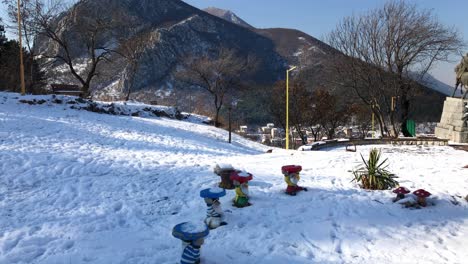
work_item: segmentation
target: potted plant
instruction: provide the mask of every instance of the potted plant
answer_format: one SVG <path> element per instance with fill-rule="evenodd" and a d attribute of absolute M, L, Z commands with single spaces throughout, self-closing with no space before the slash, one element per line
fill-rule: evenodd
<path fill-rule="evenodd" d="M 354 177 L 353 181 L 359 182 L 362 188 L 366 189 L 375 190 L 385 190 L 393 188 L 398 186 L 398 182 L 393 178 L 397 177 L 394 174 L 387 170 L 388 165 L 386 165 L 387 159 L 380 161 L 381 155 L 381 151 L 374 148 L 370 152 L 369 158 L 366 162 L 361 153 L 361 157 L 364 164 L 353 172 Z"/>

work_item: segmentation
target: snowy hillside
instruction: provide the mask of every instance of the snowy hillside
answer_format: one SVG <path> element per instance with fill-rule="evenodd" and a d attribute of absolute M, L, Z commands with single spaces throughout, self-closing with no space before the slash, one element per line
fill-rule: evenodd
<path fill-rule="evenodd" d="M 232 145 L 226 142 L 228 132 L 198 123 L 158 117 L 115 116 L 71 109 L 67 104 L 48 104 L 32 105 L 19 103 L 17 94 L 0 93 L 0 263 L 158 263 L 178 263 L 181 251 L 180 241 L 170 235 L 173 225 L 186 221 L 203 222 L 206 206 L 199 194 L 200 189 L 216 186 L 219 179 L 212 171 L 216 162 L 229 163 L 254 175 L 250 188 L 252 206 L 241 209 L 232 206 L 233 190 L 221 199 L 228 225 L 212 230 L 201 250 L 202 264 L 257 263 L 463 263 L 468 257 L 468 203 L 463 199 L 468 193 L 468 169 L 461 168 L 468 164 L 468 153 L 448 147 L 382 147 L 384 156 L 389 158 L 390 170 L 398 174 L 401 185 L 413 190 L 424 188 L 433 194 L 432 205 L 422 209 L 407 209 L 391 202 L 394 195 L 391 191 L 365 192 L 351 182 L 351 169 L 360 163 L 359 151 L 366 155 L 371 147 L 359 147 L 357 153 L 346 152 L 342 149 L 319 152 L 303 152 L 274 149 L 272 153 L 265 153 L 266 147 L 234 135 Z M 303 166 L 300 183 L 310 189 L 294 197 L 285 195 L 281 165 L 298 164 Z"/>

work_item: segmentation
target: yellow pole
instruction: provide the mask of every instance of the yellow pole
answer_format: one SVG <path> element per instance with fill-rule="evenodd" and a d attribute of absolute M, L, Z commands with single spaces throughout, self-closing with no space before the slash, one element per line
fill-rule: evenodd
<path fill-rule="evenodd" d="M 25 95 L 25 86 L 24 71 L 23 56 L 22 37 L 21 21 L 21 17 L 20 0 L 17 1 L 18 8 L 17 12 L 18 22 L 19 42 L 19 46 L 20 50 L 19 49 L 20 59 L 20 72 L 21 90 L 21 95 Z"/>
<path fill-rule="evenodd" d="M 372 134 L 372 138 L 374 138 L 375 132 L 374 125 L 375 115 L 373 111 L 372 113 L 372 129 L 373 133 Z"/>
<path fill-rule="evenodd" d="M 286 82 L 286 148 L 288 151 L 289 147 L 289 70 L 287 71 Z"/>
<path fill-rule="evenodd" d="M 289 149 L 289 72 L 295 69 L 297 67 L 295 66 L 292 67 L 286 71 L 286 149 Z"/>

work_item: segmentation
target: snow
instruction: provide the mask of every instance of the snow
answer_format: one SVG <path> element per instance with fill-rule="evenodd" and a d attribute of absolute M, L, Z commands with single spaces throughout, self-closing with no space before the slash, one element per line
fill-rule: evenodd
<path fill-rule="evenodd" d="M 405 196 L 406 197 L 397 201 L 396 202 L 396 203 L 401 204 L 407 203 L 407 202 L 411 204 L 413 204 L 417 202 L 417 197 L 411 194 L 409 194 Z"/>
<path fill-rule="evenodd" d="M 247 172 L 243 171 L 240 172 L 238 174 L 239 177 L 245 177 L 243 178 L 247 177 L 249 177 L 252 175 Z"/>
<path fill-rule="evenodd" d="M 308 151 L 312 150 L 315 146 L 322 145 L 326 144 L 328 142 L 322 141 L 318 141 L 313 143 L 300 146 L 299 146 L 297 150 L 302 151 Z"/>
<path fill-rule="evenodd" d="M 90 62 L 91 61 L 84 58 L 81 58 L 74 61 L 74 65 L 73 65 L 75 70 L 78 74 L 82 74 L 87 68 Z M 57 72 L 64 73 L 68 73 L 70 70 L 68 65 L 64 63 L 59 66 L 55 67 L 55 69 Z"/>
<path fill-rule="evenodd" d="M 461 168 L 467 164 L 468 153 L 448 147 L 403 146 L 380 146 L 383 158 L 388 158 L 389 170 L 398 176 L 397 180 L 412 191 L 422 188 L 434 194 L 430 197 L 432 205 L 419 209 L 410 209 L 391 201 L 396 195 L 390 191 L 368 191 L 360 189 L 353 183 L 350 171 L 361 163 L 360 153 L 367 156 L 371 146 L 357 146 L 357 152 L 346 152 L 343 147 L 328 151 L 307 152 L 273 149 L 273 153 L 265 153 L 267 147 L 233 135 L 233 144 L 227 144 L 227 131 L 198 123 L 164 118 L 105 115 L 74 109 L 62 104 L 33 105 L 18 103 L 19 94 L 0 93 L 0 263 L 39 263 L 43 264 L 82 263 L 178 263 L 180 256 L 180 241 L 170 234 L 176 224 L 189 221 L 202 224 L 207 206 L 199 195 L 201 189 L 217 187 L 219 177 L 212 172 L 213 165 L 220 161 L 231 164 L 236 168 L 244 168 L 256 177 L 248 183 L 252 206 L 240 209 L 230 205 L 235 193 L 230 190 L 220 199 L 228 225 L 212 230 L 201 250 L 202 264 L 224 263 L 396 263 L 464 263 L 468 256 L 468 203 L 463 199 L 468 193 L 468 169 Z M 284 195 L 285 186 L 280 167 L 289 164 L 302 165 L 300 185 L 309 188 L 295 197 Z"/>
<path fill-rule="evenodd" d="M 217 187 L 213 187 L 209 189 L 209 192 L 212 193 L 217 193 L 215 194 L 223 193 L 224 191 L 224 189 Z"/>
<path fill-rule="evenodd" d="M 293 56 L 297 57 L 303 54 L 303 52 L 304 51 L 300 50 L 298 51 L 294 53 L 293 52 Z"/>
<path fill-rule="evenodd" d="M 230 170 L 234 169 L 232 165 L 230 164 L 222 163 L 218 163 L 217 165 L 220 169 L 225 170 Z"/>
<path fill-rule="evenodd" d="M 181 225 L 181 231 L 185 233 L 193 233 L 191 234 L 200 233 L 206 231 L 207 227 L 203 222 L 196 222 L 198 223 L 191 222 L 187 222 Z"/>

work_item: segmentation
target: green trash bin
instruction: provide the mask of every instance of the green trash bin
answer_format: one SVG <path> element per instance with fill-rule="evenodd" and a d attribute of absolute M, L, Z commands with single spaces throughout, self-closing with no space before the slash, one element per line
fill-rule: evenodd
<path fill-rule="evenodd" d="M 408 130 L 408 131 L 411 135 L 412 137 L 416 137 L 416 134 L 415 121 L 410 119 L 408 120 L 407 121 L 406 126 Z"/>

